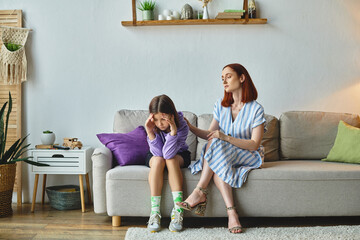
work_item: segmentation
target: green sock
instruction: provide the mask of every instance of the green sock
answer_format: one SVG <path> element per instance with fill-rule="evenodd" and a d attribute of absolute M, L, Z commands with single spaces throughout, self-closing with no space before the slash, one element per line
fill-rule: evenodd
<path fill-rule="evenodd" d="M 172 192 L 173 199 L 174 203 L 174 206 L 175 210 L 181 213 L 184 211 L 184 210 L 175 204 L 178 202 L 182 202 L 183 198 L 183 192 L 181 191 L 174 191 L 176 192 Z"/>
<path fill-rule="evenodd" d="M 154 213 L 160 214 L 160 208 L 161 196 L 151 196 L 151 214 L 156 214 Z"/>

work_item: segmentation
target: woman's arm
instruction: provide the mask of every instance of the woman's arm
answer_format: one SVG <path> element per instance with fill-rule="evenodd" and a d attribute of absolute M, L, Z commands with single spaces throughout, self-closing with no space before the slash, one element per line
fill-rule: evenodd
<path fill-rule="evenodd" d="M 191 124 L 190 123 L 186 118 L 184 118 L 186 121 L 189 127 L 190 131 L 196 135 L 197 136 L 203 139 L 208 140 L 208 136 L 211 132 L 219 129 L 219 123 L 213 118 L 209 128 L 209 130 L 203 130 L 196 127 Z"/>
<path fill-rule="evenodd" d="M 257 150 L 259 147 L 261 143 L 262 137 L 263 139 L 264 129 L 264 123 L 252 129 L 252 135 L 250 140 L 241 139 L 228 136 L 218 130 L 214 131 L 209 134 L 209 141 L 213 138 L 218 138 L 224 141 L 226 141 L 237 147 L 248 150 L 253 151 Z"/>

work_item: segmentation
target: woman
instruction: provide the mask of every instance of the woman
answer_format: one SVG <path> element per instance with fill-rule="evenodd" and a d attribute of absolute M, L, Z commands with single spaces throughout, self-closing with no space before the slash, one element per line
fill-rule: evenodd
<path fill-rule="evenodd" d="M 216 102 L 213 114 L 213 118 L 208 131 L 199 129 L 188 122 L 189 127 L 192 132 L 199 137 L 209 141 L 204 147 L 200 159 L 191 166 L 192 175 L 202 171 L 200 179 L 196 187 L 188 198 L 184 201 L 176 204 L 187 210 L 195 209 L 195 213 L 199 215 L 204 215 L 207 201 L 207 187 L 212 178 L 224 200 L 228 216 L 228 228 L 231 233 L 242 233 L 242 228 L 234 204 L 232 188 L 240 188 L 245 181 L 248 173 L 252 169 L 258 168 L 262 165 L 264 158 L 264 149 L 260 145 L 264 132 L 264 125 L 265 121 L 263 107 L 255 101 L 257 98 L 257 91 L 246 69 L 241 64 L 229 64 L 223 68 L 222 75 L 222 81 L 224 89 L 224 97 Z"/>
<path fill-rule="evenodd" d="M 145 127 L 147 134 L 147 138 L 150 149 L 146 159 L 146 165 L 150 167 L 149 180 L 151 195 L 151 212 L 148 224 L 148 229 L 152 232 L 158 232 L 161 228 L 160 223 L 161 215 L 160 211 L 161 195 L 163 183 L 163 175 L 165 167 L 167 167 L 170 187 L 172 191 L 174 206 L 171 213 L 171 221 L 169 227 L 170 231 L 177 232 L 183 230 L 183 210 L 175 203 L 183 201 L 183 194 L 182 190 L 183 178 L 181 168 L 185 168 L 189 166 L 190 162 L 190 154 L 186 140 L 189 131 L 189 127 L 184 119 L 182 112 L 177 112 L 173 102 L 167 95 L 161 95 L 153 98 L 149 105 L 149 116 L 145 123 Z"/>

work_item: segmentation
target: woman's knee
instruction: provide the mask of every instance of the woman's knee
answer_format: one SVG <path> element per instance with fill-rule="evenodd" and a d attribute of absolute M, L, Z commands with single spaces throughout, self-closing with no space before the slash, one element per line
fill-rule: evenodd
<path fill-rule="evenodd" d="M 163 169 L 165 166 L 165 159 L 161 157 L 155 156 L 153 156 L 150 161 L 150 164 L 149 164 L 151 168 L 158 168 Z"/>
<path fill-rule="evenodd" d="M 212 139 L 207 142 L 205 153 L 207 150 L 208 150 L 213 140 L 214 139 Z"/>

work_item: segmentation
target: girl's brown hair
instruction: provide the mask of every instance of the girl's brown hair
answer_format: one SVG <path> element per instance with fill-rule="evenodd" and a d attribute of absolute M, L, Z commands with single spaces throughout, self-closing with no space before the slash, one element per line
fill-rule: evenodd
<path fill-rule="evenodd" d="M 177 111 L 173 102 L 168 96 L 163 94 L 155 97 L 152 99 L 149 105 L 149 112 L 154 114 L 159 113 L 161 113 L 170 114 L 174 116 L 174 120 L 177 127 L 179 128 L 179 119 Z"/>
<path fill-rule="evenodd" d="M 249 74 L 247 70 L 241 64 L 235 63 L 233 64 L 229 64 L 224 67 L 223 70 L 227 67 L 229 67 L 237 73 L 238 77 L 240 77 L 243 73 L 245 77 L 245 81 L 242 84 L 242 97 L 241 102 L 245 103 L 250 102 L 257 99 L 257 91 Z M 232 93 L 224 91 L 224 97 L 221 104 L 224 107 L 229 107 L 234 101 L 232 95 Z"/>

